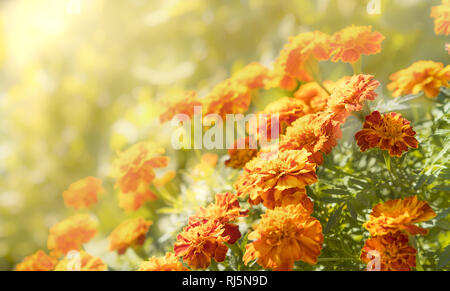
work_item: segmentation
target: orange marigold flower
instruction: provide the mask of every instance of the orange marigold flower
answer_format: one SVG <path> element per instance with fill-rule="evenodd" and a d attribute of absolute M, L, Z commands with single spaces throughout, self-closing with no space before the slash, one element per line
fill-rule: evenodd
<path fill-rule="evenodd" d="M 53 270 L 57 262 L 57 259 L 49 256 L 44 252 L 44 251 L 40 250 L 34 254 L 30 256 L 25 257 L 25 258 L 21 263 L 17 264 L 16 268 L 14 269 L 17 271 L 49 271 Z"/>
<path fill-rule="evenodd" d="M 311 72 L 309 67 L 315 62 L 319 60 L 326 60 L 330 57 L 329 52 L 329 35 L 319 31 L 308 32 L 302 33 L 294 37 L 290 37 L 288 42 L 280 53 L 280 55 L 275 62 L 274 69 L 271 73 L 270 81 L 266 84 L 268 88 L 279 87 L 286 90 L 293 90 L 297 85 L 297 80 L 306 81 L 311 81 L 312 77 L 310 76 Z"/>
<path fill-rule="evenodd" d="M 361 253 L 360 259 L 367 264 L 374 260 L 378 255 L 380 262 L 380 271 L 409 271 L 416 266 L 416 249 L 409 245 L 408 235 L 399 232 L 396 233 L 373 237 L 366 241 Z M 376 268 L 376 265 L 372 266 Z"/>
<path fill-rule="evenodd" d="M 241 236 L 238 225 L 231 223 L 234 222 L 240 217 L 246 216 L 247 212 L 246 211 L 242 211 L 236 195 L 228 192 L 224 194 L 216 194 L 216 202 L 211 204 L 207 208 L 200 207 L 199 211 L 189 218 L 189 225 L 192 226 L 205 223 L 208 221 L 214 220 L 223 225 L 224 231 L 221 236 L 225 238 L 227 243 L 234 244 Z"/>
<path fill-rule="evenodd" d="M 240 169 L 244 167 L 246 163 L 258 155 L 258 151 L 256 146 L 256 142 L 252 138 L 247 136 L 247 137 L 239 139 L 234 144 L 233 148 L 228 150 L 229 159 L 225 161 L 225 165 L 232 168 L 236 169 Z M 244 148 L 238 148 L 241 143 Z"/>
<path fill-rule="evenodd" d="M 400 157 L 402 153 L 408 151 L 408 147 L 414 148 L 418 148 L 418 142 L 414 136 L 416 133 L 412 128 L 409 121 L 405 119 L 398 113 L 393 112 L 382 115 L 377 111 L 373 111 L 370 115 L 366 116 L 362 130 L 356 133 L 355 138 L 362 152 L 372 148 L 378 147 L 383 150 L 388 150 L 390 155 Z"/>
<path fill-rule="evenodd" d="M 263 88 L 268 77 L 269 71 L 266 67 L 261 64 L 256 62 L 252 62 L 234 74 L 232 75 L 231 79 L 239 83 L 243 84 L 247 87 L 253 89 L 259 88 Z"/>
<path fill-rule="evenodd" d="M 144 219 L 139 217 L 139 218 L 128 219 L 119 224 L 111 233 L 108 238 L 110 242 L 109 247 L 110 252 L 117 250 L 118 255 L 124 254 L 129 247 L 133 247 L 142 245 L 145 241 L 147 232 L 152 224 L 152 221 L 147 221 Z"/>
<path fill-rule="evenodd" d="M 141 142 L 132 146 L 127 150 L 119 154 L 118 159 L 114 161 L 113 165 L 112 176 L 117 178 L 115 187 L 120 189 L 121 194 L 122 205 L 135 205 L 125 208 L 135 210 L 141 206 L 146 201 L 158 198 L 150 191 L 149 186 L 155 178 L 154 168 L 162 168 L 167 167 L 169 158 L 165 156 L 161 156 L 165 151 L 164 149 L 149 142 Z M 125 195 L 132 195 L 126 199 Z"/>
<path fill-rule="evenodd" d="M 178 96 L 180 97 L 175 98 L 163 103 L 162 106 L 165 110 L 160 116 L 160 122 L 163 123 L 170 121 L 175 115 L 180 114 L 184 114 L 192 118 L 194 114 L 194 106 L 202 106 L 202 102 L 198 99 L 195 91 L 187 91 L 182 94 Z"/>
<path fill-rule="evenodd" d="M 275 139 L 279 138 L 280 134 L 284 133 L 285 129 L 300 117 L 305 115 L 304 108 L 304 104 L 302 101 L 288 97 L 284 97 L 267 105 L 265 109 L 257 114 L 255 118 L 249 122 L 249 132 L 252 134 L 257 134 L 258 139 L 264 138 L 268 141 L 272 141 L 272 130 L 276 128 L 278 122 L 278 135 L 274 134 Z M 272 119 L 276 116 L 278 120 Z"/>
<path fill-rule="evenodd" d="M 300 86 L 300 88 L 294 93 L 294 97 L 302 102 L 305 113 L 309 114 L 318 112 L 323 111 L 327 108 L 328 98 L 329 100 L 329 95 L 318 83 L 314 82 L 310 82 Z"/>
<path fill-rule="evenodd" d="M 431 15 L 434 19 L 435 29 L 435 33 L 438 35 L 442 34 L 443 35 L 449 35 L 450 33 L 450 0 L 443 0 L 441 5 L 432 7 L 431 11 Z"/>
<path fill-rule="evenodd" d="M 227 114 L 236 114 L 243 113 L 247 111 L 250 105 L 251 101 L 251 93 L 248 87 L 245 85 L 232 79 L 228 79 L 215 86 L 210 94 L 205 97 L 205 101 L 207 109 L 205 114 L 216 114 L 225 120 Z"/>
<path fill-rule="evenodd" d="M 317 176 L 315 172 L 316 164 L 310 162 L 309 158 L 311 154 L 304 149 L 300 150 L 288 150 L 279 152 L 277 159 L 268 160 L 258 157 L 247 163 L 243 172 L 236 182 L 235 187 L 239 196 L 249 196 L 249 203 L 255 205 L 262 202 L 265 206 L 278 205 L 283 205 L 285 191 L 291 189 L 302 189 L 307 185 L 317 182 Z"/>
<path fill-rule="evenodd" d="M 161 177 L 160 178 L 156 178 L 153 182 L 154 186 L 158 188 L 162 187 L 170 182 L 175 178 L 176 174 L 176 172 L 172 170 L 167 172 Z"/>
<path fill-rule="evenodd" d="M 333 34 L 330 40 L 330 45 L 333 57 L 332 58 L 333 63 L 341 60 L 348 63 L 356 63 L 362 54 L 368 55 L 373 54 L 378 54 L 381 50 L 381 43 L 384 39 L 384 36 L 380 33 L 372 30 L 372 26 L 358 26 L 352 25 L 341 30 Z"/>
<path fill-rule="evenodd" d="M 149 190 L 149 185 L 145 183 L 141 183 L 138 187 L 135 192 L 126 193 L 119 192 L 118 196 L 119 200 L 119 207 L 125 210 L 127 213 L 135 211 L 139 209 L 148 201 L 152 201 L 157 199 L 156 194 Z"/>
<path fill-rule="evenodd" d="M 66 254 L 70 251 L 75 251 L 80 250 L 81 246 L 91 240 L 97 232 L 97 222 L 87 214 L 76 214 L 56 224 L 49 230 L 49 234 L 47 244 L 49 250 L 52 250 L 52 255 L 58 256 L 62 254 Z"/>
<path fill-rule="evenodd" d="M 422 235 L 427 234 L 428 231 L 413 224 L 429 220 L 435 217 L 436 213 L 430 207 L 427 202 L 418 200 L 417 196 L 411 196 L 404 199 L 391 200 L 384 203 L 377 204 L 373 209 L 368 222 L 363 225 L 369 231 L 372 236 L 378 236 L 396 232 L 402 229 L 412 235 L 420 234 Z"/>
<path fill-rule="evenodd" d="M 203 179 L 207 177 L 212 174 L 217 164 L 218 160 L 218 155 L 210 153 L 206 153 L 201 156 L 200 162 L 194 167 L 193 171 L 194 177 L 195 175 L 197 179 Z"/>
<path fill-rule="evenodd" d="M 218 262 L 224 261 L 228 248 L 224 243 L 228 238 L 223 236 L 225 229 L 221 223 L 215 220 L 212 220 L 202 224 L 198 223 L 194 225 L 190 225 L 184 228 L 182 233 L 178 234 L 177 241 L 174 246 L 175 255 L 183 257 L 183 259 L 192 269 L 205 269 L 210 265 L 212 257 Z"/>
<path fill-rule="evenodd" d="M 378 96 L 374 91 L 380 84 L 373 76 L 360 74 L 352 76 L 349 80 L 338 86 L 333 90 L 328 103 L 329 110 L 330 110 L 336 113 L 335 119 L 343 123 L 352 111 L 358 111 L 362 110 L 365 100 L 373 100 Z"/>
<path fill-rule="evenodd" d="M 107 270 L 107 267 L 100 258 L 91 255 L 82 250 L 74 257 L 64 257 L 57 265 L 53 271 L 103 271 Z"/>
<path fill-rule="evenodd" d="M 188 271 L 189 269 L 183 266 L 178 257 L 173 254 L 174 253 L 169 253 L 166 253 L 165 257 L 153 257 L 151 258 L 147 261 L 141 263 L 139 267 L 138 271 Z"/>
<path fill-rule="evenodd" d="M 417 94 L 422 91 L 429 97 L 432 98 L 437 97 L 441 86 L 448 87 L 450 79 L 450 64 L 445 67 L 443 63 L 431 61 L 417 61 L 407 68 L 399 71 L 390 76 L 391 83 L 387 87 L 392 93 L 394 97 L 409 94 Z"/>
<path fill-rule="evenodd" d="M 70 185 L 68 189 L 65 191 L 63 193 L 64 202 L 67 207 L 71 207 L 75 209 L 85 209 L 96 203 L 98 199 L 98 194 L 103 192 L 102 183 L 100 179 L 93 177 L 87 177 L 76 182 Z"/>
<path fill-rule="evenodd" d="M 246 246 L 246 251 L 243 257 L 244 262 L 246 265 L 252 260 L 257 259 L 257 263 L 264 268 L 280 271 L 292 270 L 294 265 L 295 261 L 303 261 L 310 264 L 316 264 L 321 251 L 324 238 L 322 232 L 322 227 L 319 221 L 311 216 L 300 204 L 283 207 L 278 207 L 273 210 L 268 210 L 262 217 L 259 223 L 253 227 L 254 231 L 249 234 L 248 239 L 254 241 Z"/>
<path fill-rule="evenodd" d="M 292 125 L 293 126 L 287 128 L 286 133 L 280 140 L 280 150 L 284 150 L 288 149 L 293 150 L 306 149 L 311 155 L 310 160 L 319 165 L 323 163 L 323 153 L 328 154 L 331 152 L 332 148 L 337 145 L 337 140 L 343 136 L 340 127 L 340 123 L 335 120 L 335 114 L 332 112 L 320 112 L 315 114 L 309 114 L 296 120 Z"/>

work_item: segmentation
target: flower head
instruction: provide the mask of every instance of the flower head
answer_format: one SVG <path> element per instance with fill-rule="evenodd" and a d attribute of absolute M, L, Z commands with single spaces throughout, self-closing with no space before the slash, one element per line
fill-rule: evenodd
<path fill-rule="evenodd" d="M 448 87 L 450 79 L 450 64 L 444 67 L 443 63 L 431 61 L 417 61 L 407 68 L 399 71 L 390 76 L 391 83 L 389 83 L 387 87 L 392 93 L 394 97 L 409 94 L 417 94 L 423 91 L 428 97 L 433 98 L 439 95 L 440 86 Z"/>
<path fill-rule="evenodd" d="M 204 223 L 197 223 L 194 225 L 189 225 L 182 230 L 184 231 L 177 235 L 177 240 L 174 246 L 175 255 L 183 257 L 183 259 L 192 269 L 205 269 L 210 265 L 212 257 L 218 262 L 224 261 L 228 248 L 224 243 L 228 238 L 223 236 L 225 229 L 223 225 L 219 221 L 211 220 Z"/>
<path fill-rule="evenodd" d="M 68 189 L 65 191 L 63 193 L 64 202 L 67 207 L 71 207 L 75 209 L 85 209 L 96 203 L 97 203 L 99 193 L 103 192 L 102 183 L 100 179 L 93 177 L 87 177 L 76 182 L 70 185 Z"/>
<path fill-rule="evenodd" d="M 27 256 L 21 263 L 17 264 L 16 268 L 14 269 L 17 271 L 49 271 L 53 270 L 57 262 L 57 259 L 49 256 L 44 252 L 44 251 L 40 250 L 30 256 Z"/>
<path fill-rule="evenodd" d="M 413 224 L 429 220 L 435 217 L 436 213 L 430 207 L 427 202 L 418 200 L 417 196 L 412 196 L 404 199 L 391 200 L 384 203 L 377 204 L 373 209 L 368 222 L 363 225 L 369 231 L 372 236 L 378 236 L 396 232 L 402 230 L 407 232 L 412 235 L 420 234 L 424 235 L 428 231 Z"/>
<path fill-rule="evenodd" d="M 255 142 L 252 138 L 247 136 L 247 137 L 237 140 L 234 145 L 233 148 L 228 150 L 229 159 L 225 161 L 225 165 L 232 168 L 237 169 L 244 168 L 245 164 L 257 156 L 258 151 Z M 238 148 L 241 142 L 245 148 Z"/>
<path fill-rule="evenodd" d="M 379 255 L 380 271 L 409 271 L 416 266 L 416 249 L 409 245 L 408 236 L 400 232 L 394 233 L 370 238 L 366 241 L 361 253 L 360 259 L 367 264 Z"/>
<path fill-rule="evenodd" d="M 358 111 L 362 110 L 365 100 L 374 100 L 377 96 L 375 90 L 380 84 L 377 80 L 373 79 L 373 76 L 360 74 L 352 76 L 349 80 L 336 87 L 331 94 L 328 104 L 329 110 L 333 111 L 336 115 L 335 119 L 343 123 L 352 111 Z"/>
<path fill-rule="evenodd" d="M 194 113 L 194 106 L 202 106 L 202 102 L 197 97 L 196 92 L 192 91 L 187 91 L 177 97 L 178 98 L 171 99 L 167 102 L 163 103 L 162 106 L 165 110 L 160 116 L 160 122 L 163 123 L 170 121 L 175 115 L 180 114 L 184 114 L 191 118 L 193 117 Z"/>
<path fill-rule="evenodd" d="M 127 150 L 119 154 L 118 159 L 114 161 L 112 173 L 112 176 L 117 178 L 115 187 L 120 189 L 121 207 L 130 210 L 135 210 L 140 207 L 146 201 L 158 198 L 150 191 L 149 187 L 155 178 L 154 168 L 162 168 L 167 167 L 169 158 L 165 156 L 160 156 L 164 153 L 164 149 L 149 142 L 141 142 L 134 145 Z M 125 197 L 125 195 L 130 195 L 130 197 Z"/>
<path fill-rule="evenodd" d="M 62 254 L 66 254 L 70 251 L 75 251 L 80 249 L 83 244 L 91 240 L 97 232 L 97 222 L 87 214 L 76 214 L 56 224 L 50 229 L 47 244 L 49 250 L 52 250 L 52 255 L 58 256 Z"/>
<path fill-rule="evenodd" d="M 287 128 L 286 133 L 281 139 L 280 144 L 280 149 L 282 150 L 291 149 L 289 150 L 303 149 L 311 154 L 310 160 L 317 164 L 323 164 L 323 153 L 328 154 L 331 152 L 332 148 L 337 145 L 337 139 L 341 138 L 342 134 L 339 122 L 335 120 L 335 114 L 332 112 L 320 112 L 315 114 L 309 114 L 296 120 L 292 125 L 293 126 Z"/>
<path fill-rule="evenodd" d="M 450 1 L 448 0 L 443 0 L 441 5 L 436 6 L 432 7 L 431 11 L 431 15 L 434 19 L 435 29 L 435 33 L 438 35 L 442 34 L 443 35 L 449 35 L 450 33 Z"/>
<path fill-rule="evenodd" d="M 317 31 L 308 32 L 302 33 L 294 37 L 290 37 L 288 44 L 285 45 L 274 65 L 274 69 L 271 74 L 271 78 L 266 87 L 280 87 L 286 90 L 293 90 L 297 85 L 297 80 L 306 81 L 312 81 L 310 65 L 319 60 L 325 60 L 329 58 L 329 36 L 323 32 Z"/>
<path fill-rule="evenodd" d="M 283 192 L 290 189 L 302 189 L 307 185 L 313 184 L 318 180 L 315 172 L 316 164 L 310 162 L 309 159 L 310 154 L 304 149 L 299 150 L 288 150 L 279 152 L 278 157 L 271 160 L 267 160 L 261 157 L 258 157 L 247 163 L 243 172 L 236 182 L 235 187 L 239 196 L 249 196 L 249 203 L 254 204 L 263 203 L 267 206 L 272 205 L 281 205 L 284 198 Z M 273 201 L 264 202 L 268 199 Z"/>
<path fill-rule="evenodd" d="M 340 31 L 333 34 L 330 40 L 331 53 L 333 56 L 331 61 L 336 62 L 341 61 L 354 64 L 358 61 L 362 54 L 367 55 L 379 53 L 381 50 L 381 43 L 384 39 L 384 36 L 380 33 L 372 30 L 372 26 L 357 26 L 353 25 L 343 29 Z"/>
<path fill-rule="evenodd" d="M 118 255 L 124 254 L 129 247 L 138 246 L 142 245 L 145 241 L 146 235 L 152 223 L 151 221 L 147 221 L 142 218 L 136 218 L 132 219 L 128 219 L 119 224 L 111 233 L 108 238 L 110 242 L 109 247 L 110 252 L 117 250 Z"/>
<path fill-rule="evenodd" d="M 164 257 L 153 257 L 151 258 L 147 261 L 141 263 L 139 267 L 138 271 L 186 271 L 190 270 L 183 266 L 178 257 L 173 254 L 168 252 Z"/>
<path fill-rule="evenodd" d="M 383 150 L 388 150 L 390 155 L 400 157 L 402 153 L 408 150 L 408 147 L 414 148 L 418 148 L 418 142 L 415 138 L 415 132 L 410 125 L 409 121 L 405 119 L 399 114 L 394 112 L 381 115 L 378 111 L 374 111 L 370 115 L 366 116 L 362 130 L 356 133 L 355 138 L 362 152 L 366 151 L 368 149 L 378 147 Z"/>
<path fill-rule="evenodd" d="M 257 263 L 264 268 L 275 270 L 292 270 L 295 261 L 303 261 L 312 264 L 316 264 L 322 248 L 323 238 L 321 223 L 310 215 L 300 204 L 283 207 L 278 207 L 273 210 L 268 210 L 262 217 L 259 223 L 253 227 L 254 231 L 249 234 L 248 239 L 254 241 L 246 246 L 246 251 L 243 257 L 244 263 L 247 264 L 252 260 L 257 259 Z"/>
<path fill-rule="evenodd" d="M 72 257 L 65 257 L 59 262 L 55 268 L 55 271 L 103 271 L 107 270 L 107 267 L 100 258 L 91 255 L 82 250 L 76 256 Z"/>
<path fill-rule="evenodd" d="M 300 86 L 300 88 L 294 93 L 294 97 L 302 102 L 305 113 L 309 114 L 318 112 L 323 111 L 327 108 L 328 98 L 329 100 L 329 95 L 318 83 L 314 82 L 310 82 Z"/>
<path fill-rule="evenodd" d="M 232 75 L 231 79 L 239 83 L 243 84 L 247 87 L 251 89 L 263 88 L 268 78 L 269 70 L 261 64 L 256 62 L 252 62 L 234 74 Z"/>

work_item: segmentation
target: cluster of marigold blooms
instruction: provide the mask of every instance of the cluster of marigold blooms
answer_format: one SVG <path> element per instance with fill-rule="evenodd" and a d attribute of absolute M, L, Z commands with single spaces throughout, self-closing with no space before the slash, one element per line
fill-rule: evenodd
<path fill-rule="evenodd" d="M 203 114 L 213 113 L 223 117 L 227 114 L 246 113 L 258 89 L 280 88 L 292 92 L 293 97 L 284 97 L 268 105 L 258 116 L 274 114 L 279 115 L 279 128 L 281 135 L 277 144 L 257 150 L 248 146 L 264 137 L 269 140 L 271 135 L 258 126 L 256 138 L 248 136 L 244 139 L 245 149 L 230 149 L 227 166 L 243 170 L 235 184 L 236 193 L 217 194 L 215 203 L 200 209 L 189 219 L 188 224 L 176 238 L 174 253 L 170 252 L 163 257 L 153 257 L 141 264 L 138 270 L 187 270 L 180 261 L 179 256 L 191 269 L 206 269 L 213 258 L 217 263 L 225 260 L 229 244 L 235 243 L 241 236 L 237 222 L 248 213 L 240 208 L 238 198 L 246 199 L 250 205 L 263 204 L 267 210 L 249 234 L 243 261 L 246 265 L 255 260 L 262 268 L 276 270 L 292 270 L 296 261 L 316 264 L 324 239 L 320 222 L 313 215 L 313 203 L 306 193 L 306 187 L 317 182 L 316 168 L 324 162 L 323 155 L 331 153 L 341 135 L 340 127 L 353 112 L 362 110 L 365 103 L 376 98 L 375 89 L 380 85 L 373 76 L 361 74 L 343 78 L 336 82 L 319 80 L 318 61 L 340 61 L 357 65 L 362 55 L 379 54 L 384 37 L 369 26 L 350 26 L 330 35 L 317 31 L 302 33 L 289 39 L 271 70 L 258 63 L 252 63 L 219 84 L 205 98 L 198 98 L 192 90 L 176 100 L 170 100 L 159 119 L 163 123 L 180 113 L 193 117 L 195 105 L 204 108 Z M 369 221 L 365 226 L 373 236 L 366 243 L 360 259 L 366 260 L 365 252 L 374 249 L 382 254 L 382 269 L 409 269 L 414 266 L 411 258 L 414 254 L 404 233 L 416 234 L 424 231 L 411 224 L 433 218 L 434 213 L 425 202 L 418 202 L 415 197 L 391 201 L 375 206 Z M 156 177 L 155 169 L 167 167 L 169 160 L 163 149 L 150 142 L 141 142 L 120 153 L 114 162 L 112 172 L 119 195 L 119 206 L 129 213 L 141 208 L 145 203 L 158 198 L 150 186 L 158 188 L 169 182 L 176 173 L 169 171 L 162 177 Z M 108 268 L 100 259 L 85 252 L 82 247 L 96 235 L 97 221 L 85 213 L 79 213 L 51 227 L 48 239 L 49 256 L 43 251 L 37 252 L 16 266 L 16 270 L 67 270 L 70 260 L 65 256 L 71 251 L 79 251 L 81 259 L 80 270 L 104 270 Z M 394 112 L 385 114 L 374 111 L 365 118 L 363 129 L 356 134 L 355 138 L 362 151 L 377 148 L 388 151 L 391 156 L 401 156 L 409 147 L 417 149 L 418 143 L 410 123 L 399 114 Z M 418 61 L 408 68 L 392 74 L 388 88 L 396 96 L 424 92 L 430 98 L 436 97 L 441 86 L 447 87 L 450 76 L 449 66 L 431 61 Z M 128 248 L 138 248 L 143 245 L 152 222 L 139 217 L 125 220 L 115 228 L 109 236 L 109 250 L 123 255 Z M 77 210 L 87 209 L 97 202 L 98 195 L 103 192 L 100 179 L 89 177 L 72 184 L 63 195 L 65 204 Z M 443 5 L 433 9 L 432 15 L 436 18 L 436 32 L 448 34 L 448 1 L 444 0 Z"/>

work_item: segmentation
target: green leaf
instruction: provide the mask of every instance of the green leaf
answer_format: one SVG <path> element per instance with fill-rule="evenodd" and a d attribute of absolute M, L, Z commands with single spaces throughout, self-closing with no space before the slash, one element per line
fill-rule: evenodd
<path fill-rule="evenodd" d="M 439 257 L 439 262 L 438 260 L 437 268 L 440 269 L 446 266 L 450 263 L 450 245 L 445 248 L 445 249 L 441 254 Z"/>
<path fill-rule="evenodd" d="M 327 223 L 325 227 L 323 232 L 325 233 L 325 234 L 329 232 L 339 219 L 341 215 L 343 207 L 343 205 L 342 205 L 332 214 Z"/>
<path fill-rule="evenodd" d="M 347 201 L 347 207 L 351 216 L 354 221 L 357 221 L 357 216 L 358 216 L 356 211 L 351 201 L 349 201 L 351 200 Z"/>
<path fill-rule="evenodd" d="M 328 189 L 322 190 L 323 193 L 339 195 L 348 195 L 350 194 L 349 191 L 341 189 L 340 189 L 334 188 L 336 189 Z"/>

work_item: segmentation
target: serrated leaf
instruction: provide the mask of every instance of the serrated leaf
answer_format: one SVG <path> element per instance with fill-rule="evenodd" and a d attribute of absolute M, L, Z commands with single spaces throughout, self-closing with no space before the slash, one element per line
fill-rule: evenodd
<path fill-rule="evenodd" d="M 358 216 L 356 211 L 351 201 L 347 201 L 347 207 L 351 216 L 354 221 L 357 221 L 357 216 Z"/>
<path fill-rule="evenodd" d="M 340 189 L 334 188 L 336 189 L 326 189 L 321 191 L 324 193 L 338 195 L 348 195 L 350 194 L 349 191 L 341 189 Z"/>
<path fill-rule="evenodd" d="M 446 266 L 450 263 L 450 245 L 445 248 L 445 249 L 441 254 L 439 257 L 439 262 L 438 260 L 437 268 L 440 269 Z"/>
<path fill-rule="evenodd" d="M 329 232 L 337 222 L 338 221 L 340 217 L 342 212 L 343 206 L 340 206 L 330 217 L 323 231 L 325 234 Z"/>

